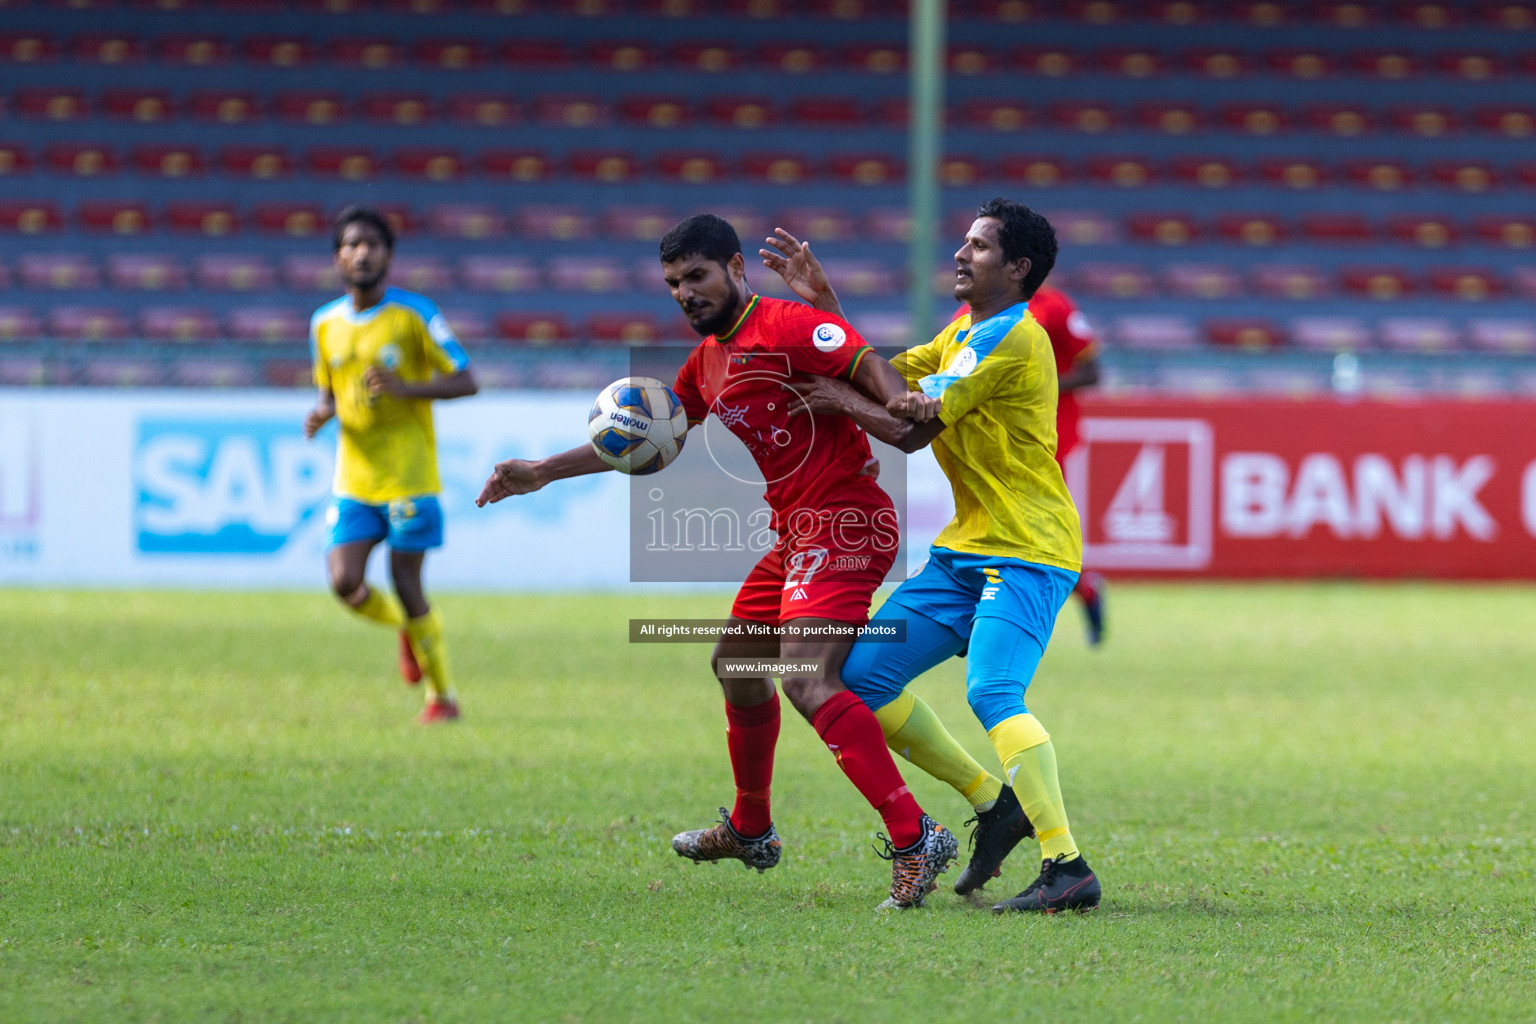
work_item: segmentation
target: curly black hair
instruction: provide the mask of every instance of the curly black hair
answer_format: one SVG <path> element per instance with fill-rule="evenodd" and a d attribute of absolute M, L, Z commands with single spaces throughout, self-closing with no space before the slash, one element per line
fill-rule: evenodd
<path fill-rule="evenodd" d="M 358 205 L 349 205 L 340 212 L 333 223 L 333 251 L 340 250 L 342 243 L 342 239 L 347 226 L 353 223 L 366 223 L 376 228 L 387 248 L 392 251 L 395 243 L 394 233 L 387 219 L 375 209 Z"/>
<path fill-rule="evenodd" d="M 734 256 L 742 252 L 737 232 L 729 222 L 718 216 L 705 213 L 689 217 L 678 223 L 661 239 L 659 249 L 661 262 L 666 263 L 692 256 L 700 256 L 726 266 Z"/>
<path fill-rule="evenodd" d="M 1030 271 L 1020 283 L 1022 293 L 1026 300 L 1033 296 L 1053 268 L 1058 254 L 1058 242 L 1054 228 L 1044 216 L 1024 204 L 1003 198 L 994 198 L 980 205 L 975 213 L 978 218 L 994 218 L 1000 222 L 999 241 L 1006 261 L 1010 262 L 1027 257 L 1031 263 Z"/>

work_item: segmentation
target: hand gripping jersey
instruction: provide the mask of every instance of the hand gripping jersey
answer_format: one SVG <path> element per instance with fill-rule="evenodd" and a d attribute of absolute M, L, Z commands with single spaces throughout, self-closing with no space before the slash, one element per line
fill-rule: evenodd
<path fill-rule="evenodd" d="M 425 382 L 437 374 L 453 374 L 468 367 L 468 358 L 435 304 L 421 295 L 390 287 L 377 305 L 357 313 L 346 295 L 320 308 L 312 317 L 310 334 L 316 384 L 334 393 L 340 430 L 334 492 L 367 504 L 380 504 L 439 492 L 431 400 L 369 394 L 363 377 L 370 366 L 389 367 L 405 382 Z"/>
<path fill-rule="evenodd" d="M 972 327 L 969 312 L 952 321 L 932 342 L 898 355 L 892 362 L 913 389 L 942 399 L 941 421 L 947 426 L 932 442 L 935 456 L 953 489 L 957 515 L 935 539 L 935 546 L 966 553 L 1012 557 L 1074 571 L 1081 570 L 1080 520 L 1055 458 L 1057 379 L 1049 338 L 1031 316 L 1025 303 L 1018 303 Z"/>

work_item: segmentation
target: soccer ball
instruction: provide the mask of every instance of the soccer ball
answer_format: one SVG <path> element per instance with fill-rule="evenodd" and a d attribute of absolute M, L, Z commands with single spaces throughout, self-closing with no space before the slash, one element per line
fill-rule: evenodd
<path fill-rule="evenodd" d="M 604 462 L 623 473 L 634 475 L 645 475 L 660 471 L 675 458 L 683 446 L 688 428 L 687 414 L 677 396 L 662 381 L 648 377 L 626 377 L 607 386 L 599 393 L 589 416 L 589 436 L 593 449 Z"/>

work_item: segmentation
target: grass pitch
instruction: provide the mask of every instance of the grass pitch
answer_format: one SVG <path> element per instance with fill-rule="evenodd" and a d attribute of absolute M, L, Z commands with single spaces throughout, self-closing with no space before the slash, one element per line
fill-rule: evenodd
<path fill-rule="evenodd" d="M 922 912 L 875 914 L 889 875 L 868 844 L 879 823 L 787 704 L 774 794 L 786 858 L 768 874 L 684 863 L 667 846 L 674 831 L 704 825 L 731 793 L 719 701 L 702 646 L 626 645 L 629 616 L 720 616 L 726 598 L 441 598 L 467 718 L 455 727 L 416 728 L 417 697 L 395 678 L 393 637 L 347 618 L 324 596 L 0 592 L 0 1021 L 406 1021 L 1325 1020 L 1530 1020 L 1536 1013 L 1536 793 L 1536 589 L 1329 585 L 1116 588 L 1109 646 L 1087 652 L 1071 607 L 1029 696 L 1056 741 L 1073 827 L 1105 885 L 1102 909 L 1084 917 L 998 919 L 941 889 Z M 961 665 L 951 661 L 919 688 L 985 764 L 994 760 L 963 700 Z M 958 832 L 969 811 L 948 789 L 908 771 L 921 803 Z M 1022 846 L 992 889 L 1010 896 L 1033 876 L 1035 850 Z"/>

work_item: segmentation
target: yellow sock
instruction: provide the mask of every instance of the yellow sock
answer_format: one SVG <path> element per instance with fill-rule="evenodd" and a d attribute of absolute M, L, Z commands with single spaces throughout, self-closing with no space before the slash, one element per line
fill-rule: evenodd
<path fill-rule="evenodd" d="M 430 703 L 449 698 L 452 691 L 447 648 L 442 636 L 440 621 L 435 612 L 430 611 L 423 615 L 406 621 L 405 628 L 418 655 L 425 683 L 426 701 Z"/>
<path fill-rule="evenodd" d="M 1010 784 L 1040 838 L 1043 859 L 1072 858 L 1079 852 L 1071 834 L 1059 784 L 1056 756 L 1048 734 L 1033 715 L 1026 713 L 1001 721 L 988 732 Z"/>
<path fill-rule="evenodd" d="M 404 611 L 399 602 L 395 597 L 365 584 L 368 593 L 361 604 L 355 606 L 342 602 L 347 608 L 360 616 L 397 630 L 403 627 L 405 623 Z"/>
<path fill-rule="evenodd" d="M 985 770 L 953 737 L 928 705 L 908 689 L 904 689 L 900 696 L 875 712 L 891 749 L 935 778 L 952 785 L 976 810 L 990 809 L 1000 793 L 1003 784 Z"/>

